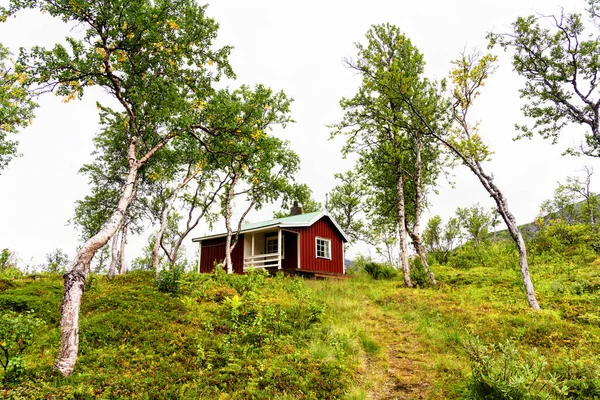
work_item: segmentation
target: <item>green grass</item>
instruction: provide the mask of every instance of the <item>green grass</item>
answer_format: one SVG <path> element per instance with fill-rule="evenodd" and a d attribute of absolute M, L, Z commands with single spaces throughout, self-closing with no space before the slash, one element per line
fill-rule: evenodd
<path fill-rule="evenodd" d="M 52 370 L 59 339 L 58 323 L 62 286 L 61 277 L 47 274 L 35 279 L 25 277 L 0 281 L 0 310 L 32 310 L 47 323 L 24 354 L 25 374 L 19 382 L 5 382 L 0 388 L 1 398 L 220 398 L 224 399 L 423 398 L 600 398 L 600 267 L 594 262 L 586 265 L 535 265 L 531 271 L 543 311 L 535 312 L 528 308 L 518 272 L 510 269 L 478 268 L 459 270 L 441 266 L 433 267 L 440 285 L 432 289 L 405 289 L 401 280 L 374 280 L 363 275 L 344 281 L 311 281 L 254 274 L 248 276 L 204 275 L 185 275 L 178 296 L 159 292 L 151 274 L 133 273 L 113 279 L 94 277 L 83 298 L 80 326 L 80 352 L 74 374 L 66 379 Z M 507 373 L 498 374 L 501 365 Z"/>

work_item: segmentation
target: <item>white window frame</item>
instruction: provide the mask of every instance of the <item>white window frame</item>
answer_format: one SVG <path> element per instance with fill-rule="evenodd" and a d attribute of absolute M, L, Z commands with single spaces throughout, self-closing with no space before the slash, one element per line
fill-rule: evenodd
<path fill-rule="evenodd" d="M 331 239 L 327 238 L 319 237 L 315 237 L 315 250 L 316 258 L 327 259 L 331 260 L 332 259 L 331 254 Z M 327 254 L 324 255 L 326 256 L 320 256 L 319 253 L 319 241 L 323 241 L 323 242 L 327 243 Z"/>
<path fill-rule="evenodd" d="M 268 251 L 269 247 L 269 242 L 274 240 L 275 246 L 277 246 L 278 240 L 278 236 L 276 235 L 268 235 L 270 236 L 265 236 L 265 250 L 266 254 L 272 254 Z M 285 237 L 286 236 L 282 235 L 281 240 L 281 247 L 282 245 L 281 254 L 281 259 L 285 259 Z M 272 252 L 275 253 L 277 252 Z"/>

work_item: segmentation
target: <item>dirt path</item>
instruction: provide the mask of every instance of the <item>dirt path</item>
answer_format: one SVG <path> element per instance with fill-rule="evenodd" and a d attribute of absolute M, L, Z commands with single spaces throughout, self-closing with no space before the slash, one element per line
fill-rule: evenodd
<path fill-rule="evenodd" d="M 381 354 L 368 356 L 366 370 L 371 375 L 370 380 L 374 383 L 369 392 L 369 397 L 373 399 L 424 399 L 431 398 L 430 395 L 432 378 L 429 373 L 422 365 L 426 362 L 423 349 L 416 332 L 411 324 L 402 321 L 380 307 L 365 299 L 366 306 L 363 323 L 365 331 L 381 346 Z"/>

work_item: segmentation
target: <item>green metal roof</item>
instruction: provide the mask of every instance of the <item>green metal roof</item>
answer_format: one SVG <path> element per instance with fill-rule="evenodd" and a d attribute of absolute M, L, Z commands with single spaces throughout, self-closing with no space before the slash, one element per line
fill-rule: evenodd
<path fill-rule="evenodd" d="M 348 238 L 336 221 L 324 210 L 320 211 L 270 220 L 253 223 L 245 224 L 241 226 L 240 233 L 250 232 L 268 228 L 271 227 L 279 227 L 281 228 L 309 226 L 324 216 L 328 217 L 342 235 L 346 242 L 349 242 Z M 192 239 L 193 242 L 198 242 L 204 240 L 226 236 L 225 232 L 220 234 L 215 234 Z"/>
<path fill-rule="evenodd" d="M 318 215 L 322 213 L 320 210 L 316 212 L 296 215 L 282 218 L 259 222 L 246 224 L 242 225 L 241 231 L 245 231 L 259 229 L 265 227 L 291 224 L 300 223 L 300 224 L 309 223 Z"/>

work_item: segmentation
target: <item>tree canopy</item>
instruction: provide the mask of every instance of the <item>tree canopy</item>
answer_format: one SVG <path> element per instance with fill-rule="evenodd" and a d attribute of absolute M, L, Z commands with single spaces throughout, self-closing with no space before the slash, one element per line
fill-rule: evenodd
<path fill-rule="evenodd" d="M 5 168 L 12 158 L 18 155 L 17 148 L 18 142 L 11 137 L 17 133 L 19 128 L 23 128 L 29 125 L 33 116 L 33 111 L 36 106 L 25 84 L 26 80 L 26 75 L 10 56 L 9 50 L 0 44 L 0 172 Z"/>
<path fill-rule="evenodd" d="M 579 150 L 588 155 L 600 156 L 600 94 L 598 90 L 598 75 L 600 71 L 600 37 L 597 32 L 600 25 L 600 0 L 588 0 L 587 16 L 590 22 L 585 21 L 581 14 L 561 12 L 557 15 L 532 15 L 518 18 L 512 25 L 512 33 L 493 33 L 489 35 L 490 46 L 499 45 L 506 50 L 513 50 L 513 66 L 516 72 L 525 78 L 524 87 L 520 89 L 521 97 L 527 100 L 522 108 L 523 114 L 533 120 L 533 125 L 516 125 L 522 136 L 529 137 L 536 133 L 555 142 L 565 127 L 573 123 L 587 126 L 589 130 L 585 137 L 585 143 L 579 144 Z"/>

